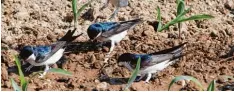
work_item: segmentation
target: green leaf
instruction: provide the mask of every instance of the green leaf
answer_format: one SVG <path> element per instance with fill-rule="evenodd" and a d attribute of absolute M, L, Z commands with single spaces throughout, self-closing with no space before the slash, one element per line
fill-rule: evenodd
<path fill-rule="evenodd" d="M 77 0 L 72 0 L 72 7 L 74 19 L 74 25 L 76 28 L 77 24 L 77 16 L 76 18 L 77 14 Z"/>
<path fill-rule="evenodd" d="M 11 78 L 10 79 L 11 83 L 14 90 L 17 91 L 21 91 L 20 87 L 19 87 L 15 81 Z"/>
<path fill-rule="evenodd" d="M 134 70 L 132 75 L 130 79 L 128 80 L 128 84 L 126 86 L 124 90 L 127 90 L 134 81 L 135 80 L 140 69 L 140 66 L 141 58 L 138 58 L 137 64 L 135 70 Z"/>
<path fill-rule="evenodd" d="M 209 85 L 207 89 L 207 91 L 214 91 L 215 89 L 215 80 L 213 80 Z"/>
<path fill-rule="evenodd" d="M 70 76 L 72 76 L 72 73 L 62 69 L 58 68 L 52 68 L 48 71 L 51 72 L 67 75 Z"/>
<path fill-rule="evenodd" d="M 157 30 L 160 32 L 165 29 L 172 25 L 177 24 L 175 23 L 179 23 L 179 21 L 183 15 L 184 16 L 189 10 L 190 12 L 191 7 L 189 8 L 182 13 L 180 14 L 174 19 L 168 23 L 164 25 L 161 29 Z"/>
<path fill-rule="evenodd" d="M 210 19 L 215 17 L 210 15 L 204 14 L 200 15 L 196 15 L 186 18 L 181 19 L 177 22 L 183 22 L 193 20 L 197 20 L 206 19 Z"/>
<path fill-rule="evenodd" d="M 162 28 L 161 16 L 161 12 L 159 7 L 158 6 L 157 11 L 158 15 L 157 16 L 158 26 L 157 31 Z"/>
<path fill-rule="evenodd" d="M 180 1 L 184 1 L 183 2 L 185 1 L 183 0 L 176 0 L 177 5 L 178 5 Z"/>
<path fill-rule="evenodd" d="M 178 81 L 183 80 L 190 80 L 194 82 L 203 90 L 203 88 L 201 84 L 196 78 L 189 76 L 178 76 L 174 78 L 169 85 L 168 90 L 169 91 L 172 85 Z"/>
<path fill-rule="evenodd" d="M 20 76 L 20 80 L 21 86 L 23 90 L 27 88 L 24 87 L 27 87 L 27 81 L 26 81 L 23 73 L 21 69 L 21 64 L 19 60 L 18 56 L 15 56 L 15 62 L 18 68 L 18 71 Z"/>
<path fill-rule="evenodd" d="M 183 13 L 185 9 L 185 5 L 183 0 L 179 0 L 179 3 L 176 4 L 178 4 L 177 7 L 177 16 Z"/>

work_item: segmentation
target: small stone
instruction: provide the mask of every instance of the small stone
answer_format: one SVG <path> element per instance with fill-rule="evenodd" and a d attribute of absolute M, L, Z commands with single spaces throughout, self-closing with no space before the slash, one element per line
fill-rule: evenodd
<path fill-rule="evenodd" d="M 230 10 L 234 9 L 234 1 L 232 0 L 226 0 L 226 3 L 224 4 L 225 8 L 230 9 Z"/>
<path fill-rule="evenodd" d="M 163 32 L 159 33 L 158 34 L 164 38 L 168 38 L 168 34 L 166 33 L 161 33 Z"/>
<path fill-rule="evenodd" d="M 138 83 L 133 83 L 131 87 L 132 90 L 137 91 L 141 91 L 145 90 L 145 86 L 141 84 L 143 83 L 139 82 L 136 82 Z M 142 82 L 143 82 L 143 81 L 142 80 Z"/>
<path fill-rule="evenodd" d="M 85 86 L 84 91 L 92 91 L 92 88 L 90 87 L 86 87 Z"/>
<path fill-rule="evenodd" d="M 220 77 L 219 77 L 217 81 L 217 83 L 220 83 L 221 84 L 226 82 L 224 78 Z"/>
<path fill-rule="evenodd" d="M 1 71 L 2 69 L 2 76 L 1 74 L 2 80 L 7 80 L 8 78 L 8 74 L 5 64 L 2 64 Z"/>
<path fill-rule="evenodd" d="M 53 34 L 48 34 L 47 39 L 52 40 L 54 43 L 56 40 L 57 36 Z"/>
<path fill-rule="evenodd" d="M 106 82 L 102 82 L 100 83 L 96 86 L 97 91 L 98 90 L 101 90 L 102 91 L 107 89 L 108 85 Z"/>
<path fill-rule="evenodd" d="M 5 85 L 8 89 L 9 87 L 10 89 L 11 85 L 10 81 L 5 81 Z"/>
<path fill-rule="evenodd" d="M 93 81 L 96 83 L 100 83 L 100 81 L 96 79 Z"/>
<path fill-rule="evenodd" d="M 99 61 L 95 62 L 94 61 L 93 66 L 94 68 L 99 69 L 101 68 L 101 62 L 97 62 Z"/>
<path fill-rule="evenodd" d="M 112 74 L 113 70 L 113 68 L 112 67 L 109 67 L 105 68 L 103 72 L 108 75 Z"/>
<path fill-rule="evenodd" d="M 229 27 L 224 31 L 228 34 L 226 35 L 233 36 L 234 35 L 234 31 L 233 28 Z"/>
<path fill-rule="evenodd" d="M 96 61 L 96 59 L 95 55 L 92 55 L 90 59 L 90 61 L 91 63 Z"/>
<path fill-rule="evenodd" d="M 210 37 L 218 37 L 218 31 L 217 30 L 213 30 L 210 35 L 212 36 Z"/>

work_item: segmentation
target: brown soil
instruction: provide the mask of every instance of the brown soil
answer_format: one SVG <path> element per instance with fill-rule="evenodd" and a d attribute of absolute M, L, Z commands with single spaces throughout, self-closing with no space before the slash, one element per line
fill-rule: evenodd
<path fill-rule="evenodd" d="M 192 76 L 198 79 L 203 84 L 205 89 L 213 79 L 217 79 L 217 86 L 216 90 L 219 90 L 226 85 L 234 86 L 234 80 L 225 81 L 219 76 L 226 75 L 234 76 L 234 64 L 233 59 L 225 59 L 228 57 L 233 56 L 234 44 L 234 1 L 230 0 L 185 0 L 187 7 L 192 6 L 191 11 L 186 15 L 205 14 L 209 14 L 215 16 L 215 18 L 208 20 L 193 21 L 185 22 L 183 26 L 181 39 L 178 39 L 178 34 L 177 27 L 175 26 L 170 27 L 169 30 L 162 32 L 155 32 L 154 27 L 150 24 L 156 21 L 156 9 L 159 5 L 161 9 L 163 22 L 166 23 L 176 17 L 176 0 L 130 0 L 129 6 L 121 9 L 114 21 L 124 21 L 140 17 L 147 21 L 130 30 L 127 37 L 114 49 L 112 56 L 104 68 L 103 57 L 107 52 L 106 47 L 88 50 L 84 50 L 87 46 L 83 44 L 89 39 L 86 33 L 87 28 L 91 23 L 103 21 L 108 21 L 108 19 L 114 9 L 110 4 L 107 8 L 99 12 L 99 8 L 104 4 L 99 0 L 97 0 L 90 6 L 79 20 L 78 30 L 77 34 L 84 32 L 85 34 L 78 38 L 75 45 L 68 49 L 70 53 L 65 54 L 65 62 L 61 67 L 73 73 L 73 76 L 68 76 L 52 73 L 48 73 L 44 79 L 32 78 L 28 86 L 28 90 L 121 90 L 125 85 L 131 74 L 126 68 L 118 66 L 116 62 L 119 55 L 126 52 L 137 53 L 149 53 L 165 49 L 179 44 L 183 42 L 188 42 L 185 52 L 187 53 L 180 61 L 160 72 L 156 78 L 151 79 L 150 83 L 146 84 L 142 81 L 133 83 L 130 90 L 167 90 L 169 83 L 175 76 L 184 75 Z M 72 29 L 72 17 L 71 0 L 2 0 L 2 14 L 1 43 L 2 47 L 1 56 L 1 90 L 13 90 L 10 82 L 10 78 L 14 78 L 18 84 L 19 82 L 19 75 L 11 70 L 15 65 L 13 55 L 17 54 L 18 47 L 21 45 L 46 45 L 54 42 L 59 38 L 61 38 L 68 29 Z M 200 90 L 194 83 L 190 82 L 187 86 L 182 89 L 181 83 L 174 84 L 171 90 Z"/>

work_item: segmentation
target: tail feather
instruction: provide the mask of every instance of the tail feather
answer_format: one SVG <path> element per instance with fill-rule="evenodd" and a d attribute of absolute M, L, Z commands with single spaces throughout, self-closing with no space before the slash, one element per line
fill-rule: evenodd
<path fill-rule="evenodd" d="M 167 49 L 157 52 L 149 54 L 152 55 L 165 54 L 173 54 L 173 56 L 171 60 L 173 60 L 179 58 L 183 56 L 182 54 L 183 48 L 185 45 L 186 44 L 188 43 L 186 42 L 184 43 L 179 45 L 168 49 Z"/>
<path fill-rule="evenodd" d="M 160 51 L 149 54 L 151 55 L 164 54 L 173 53 L 177 53 L 182 51 L 185 44 L 187 44 L 187 42 L 184 43 L 179 45 L 171 48 Z"/>
<path fill-rule="evenodd" d="M 137 24 L 144 21 L 143 20 L 142 18 L 140 18 L 136 19 L 127 21 L 120 22 L 120 24 L 130 23 L 131 24 Z"/>
<path fill-rule="evenodd" d="M 76 29 L 75 27 L 75 29 L 71 31 L 70 29 L 59 41 L 66 41 L 67 43 L 71 42 L 77 38 L 78 37 L 82 35 L 83 33 L 80 34 L 76 36 L 73 36 L 74 32 L 75 34 Z"/>

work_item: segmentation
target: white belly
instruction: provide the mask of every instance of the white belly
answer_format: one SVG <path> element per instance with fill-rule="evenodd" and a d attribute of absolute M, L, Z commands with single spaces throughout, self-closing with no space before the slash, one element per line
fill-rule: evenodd
<path fill-rule="evenodd" d="M 32 60 L 27 61 L 32 65 L 37 66 L 48 65 L 56 63 L 63 55 L 63 53 L 65 49 L 59 49 L 57 52 L 44 62 L 40 63 L 36 63 L 34 60 L 36 59 Z M 35 58 L 34 54 L 33 56 L 31 56 L 29 57 Z"/>
<path fill-rule="evenodd" d="M 121 41 L 127 34 L 127 31 L 124 31 L 116 35 L 114 35 L 108 38 L 111 40 L 116 42 L 117 43 Z"/>
<path fill-rule="evenodd" d="M 143 75 L 149 73 L 155 73 L 160 71 L 169 66 L 172 62 L 167 62 L 171 60 L 167 60 L 167 61 L 162 62 L 158 64 L 151 66 L 140 71 L 140 74 Z"/>

